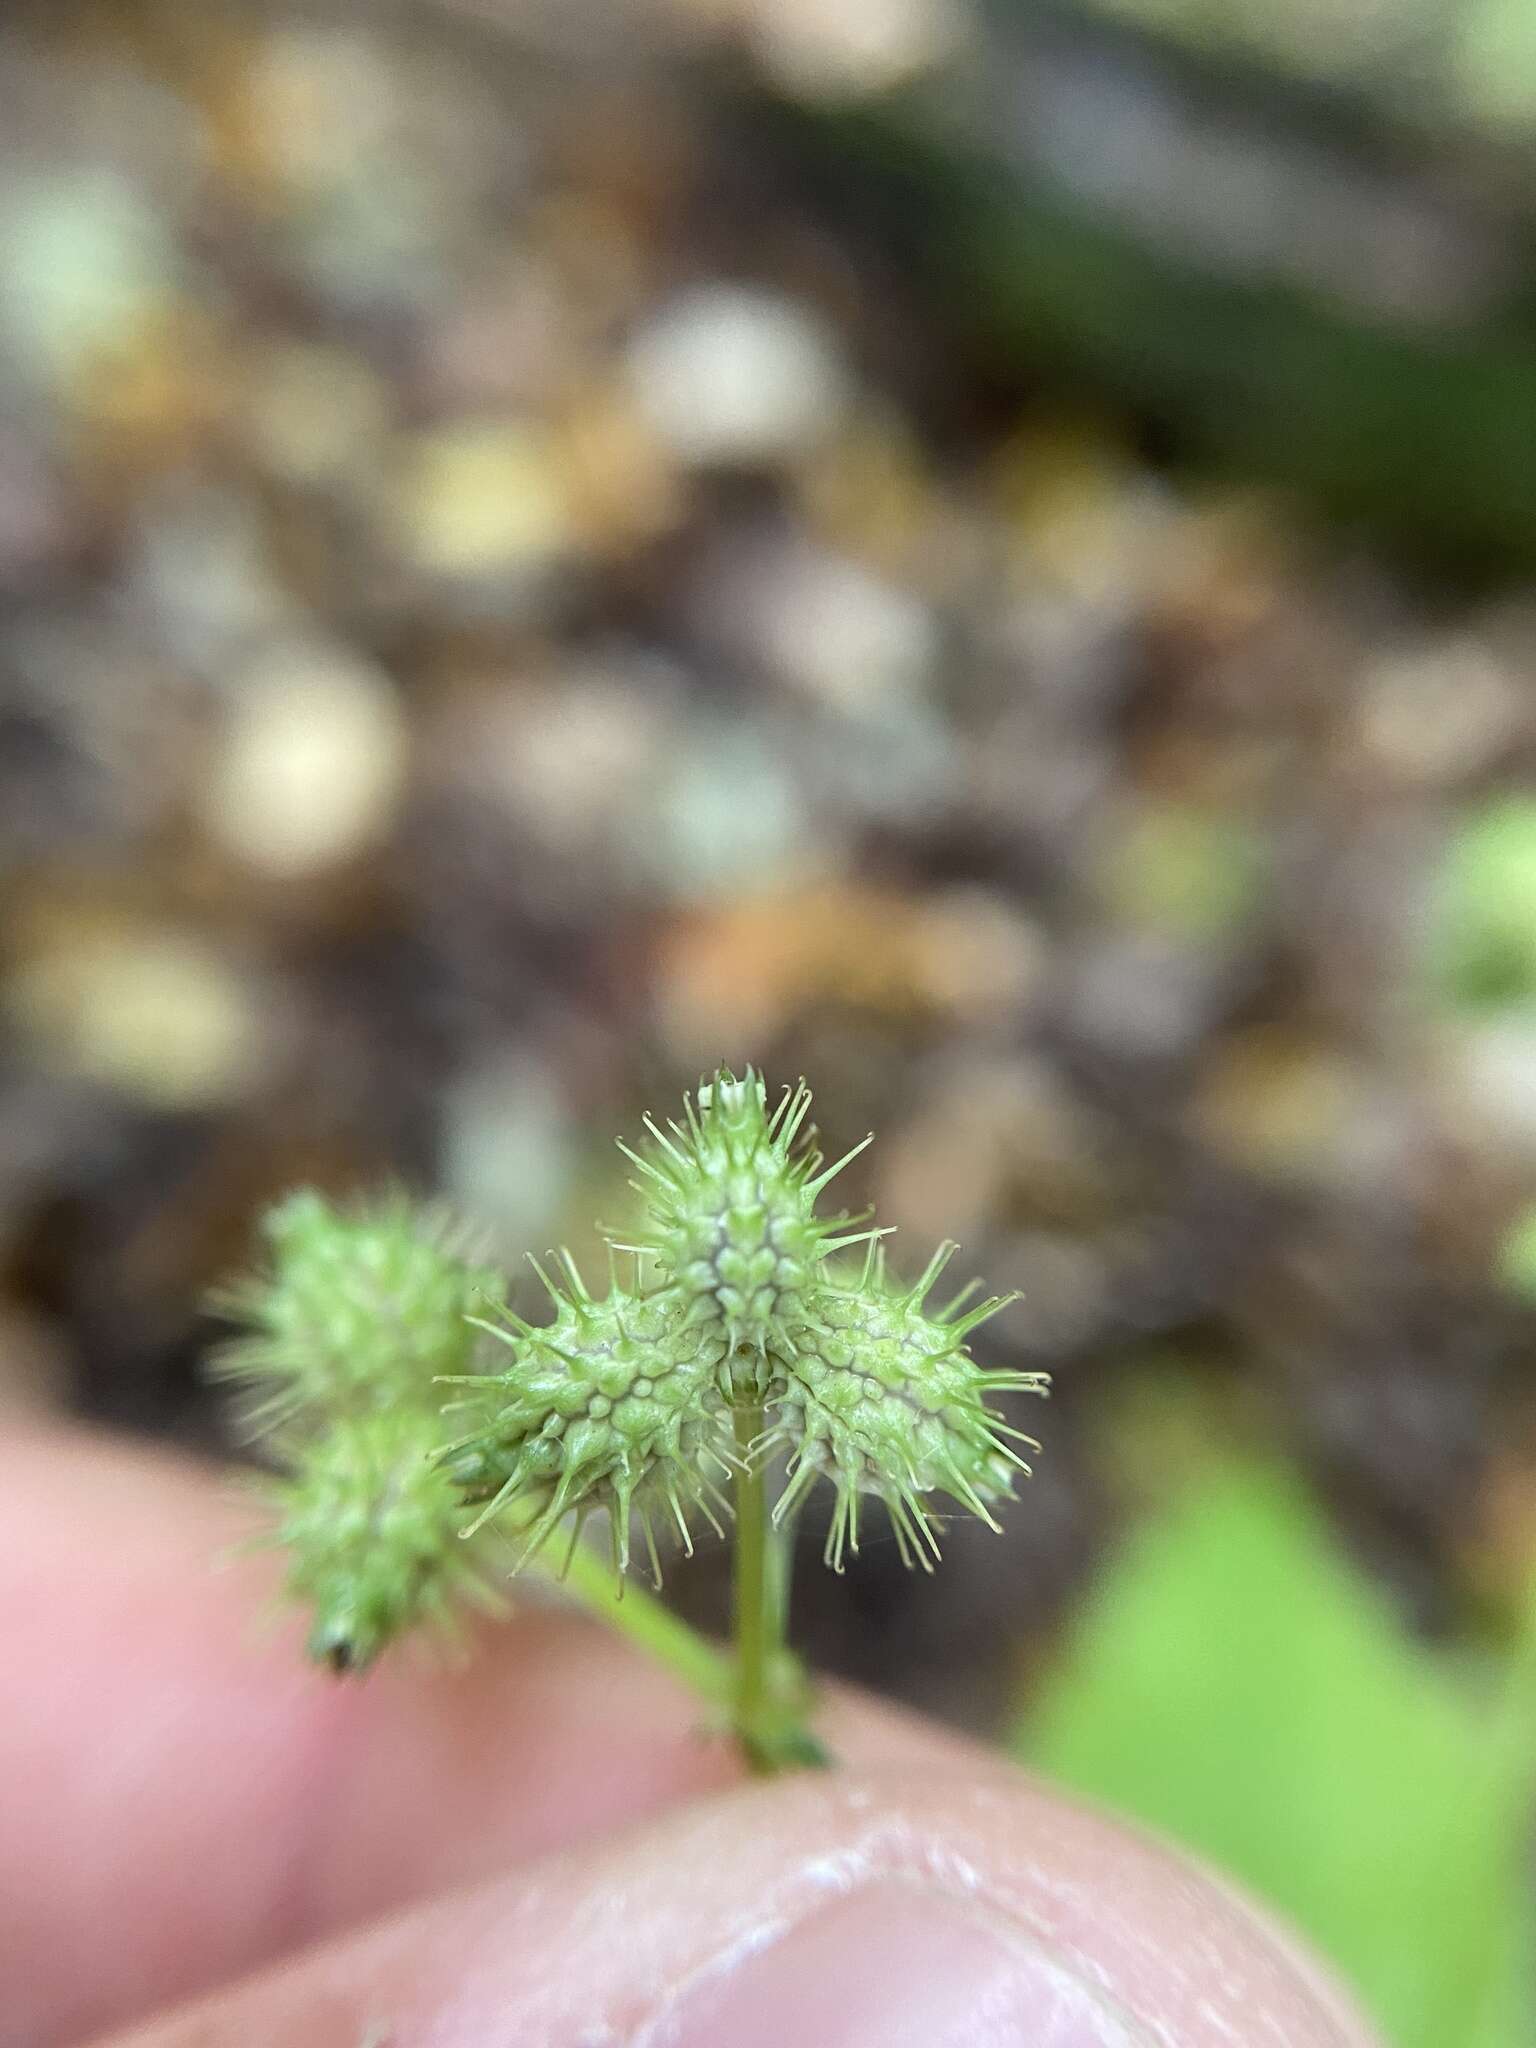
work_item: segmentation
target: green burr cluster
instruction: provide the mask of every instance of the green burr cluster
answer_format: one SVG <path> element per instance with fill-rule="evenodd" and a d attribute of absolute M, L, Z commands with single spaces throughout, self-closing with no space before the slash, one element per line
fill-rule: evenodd
<path fill-rule="evenodd" d="M 634 1529 L 659 1581 L 662 1530 L 691 1551 L 694 1513 L 718 1529 L 744 1491 L 762 1517 L 766 1474 L 783 1474 L 772 1521 L 784 1530 L 823 1477 L 835 1493 L 824 1554 L 834 1570 L 858 1550 L 866 1502 L 877 1503 L 907 1563 L 930 1569 L 939 1552 L 937 1495 L 992 1526 L 1034 1442 L 994 1409 L 998 1395 L 1046 1392 L 1045 1376 L 978 1364 L 967 1341 L 1006 1298 L 965 1306 L 972 1289 L 932 1312 L 927 1299 L 956 1247 L 942 1245 L 913 1285 L 891 1276 L 881 1232 L 865 1218 L 817 1213 L 827 1186 L 863 1145 L 828 1167 L 817 1145 L 803 1082 L 771 1104 L 761 1075 L 718 1071 L 665 1129 L 647 1118 L 648 1142 L 632 1151 L 642 1209 L 625 1242 L 613 1241 L 607 1290 L 594 1296 L 566 1251 L 554 1278 L 536 1262 L 553 1314 L 536 1325 L 505 1307 L 501 1278 L 471 1261 L 443 1219 L 398 1197 L 346 1211 L 307 1190 L 287 1198 L 266 1220 L 270 1270 L 224 1294 L 219 1306 L 247 1326 L 217 1365 L 246 1388 L 248 1413 L 270 1436 L 283 1472 L 272 1484 L 276 1537 L 290 1556 L 288 1590 L 312 1609 L 311 1652 L 340 1669 L 364 1667 L 393 1636 L 488 1596 L 498 1555 L 525 1564 L 569 1524 L 570 1557 L 594 1512 L 606 1520 L 615 1575 L 629 1569 Z"/>

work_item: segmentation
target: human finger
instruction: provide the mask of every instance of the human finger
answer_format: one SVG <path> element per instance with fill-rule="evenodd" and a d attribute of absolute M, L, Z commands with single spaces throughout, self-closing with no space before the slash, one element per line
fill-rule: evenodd
<path fill-rule="evenodd" d="M 333 1943 L 194 2009 L 153 2023 L 112 2048 L 232 2048 L 259 2039 L 301 2048 L 373 2043 L 382 2048 L 580 2048 L 621 2041 L 628 2048 L 773 2048 L 804 2039 L 824 2048 L 1268 2048 L 1368 2048 L 1370 2033 L 1314 1962 L 1223 1883 L 1128 1830 L 1042 1789 L 1002 1763 L 946 1761 L 926 1770 L 818 1774 L 725 1792 L 601 1845 L 590 1845 Z"/>

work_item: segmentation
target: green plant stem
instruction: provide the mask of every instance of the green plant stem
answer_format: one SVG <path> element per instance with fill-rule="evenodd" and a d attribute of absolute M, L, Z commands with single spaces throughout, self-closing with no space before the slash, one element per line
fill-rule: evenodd
<path fill-rule="evenodd" d="M 787 1643 L 794 1556 L 794 1533 L 799 1511 L 799 1502 L 780 1523 L 774 1524 L 770 1518 L 767 1567 L 768 1589 L 768 1625 L 776 1641 Z"/>
<path fill-rule="evenodd" d="M 787 1646 L 791 1527 L 772 1527 L 763 1472 L 746 1454 L 761 1434 L 765 1417 L 761 1404 L 749 1404 L 735 1412 L 735 1438 L 741 1462 L 736 1474 L 733 1624 L 733 1654 L 727 1654 L 631 1580 L 616 1580 L 611 1559 L 602 1549 L 577 1542 L 557 1564 L 545 1551 L 531 1565 L 571 1600 L 671 1672 L 729 1720 L 751 1768 L 765 1776 L 794 1767 L 825 1767 L 831 1759 L 806 1725 L 807 1686 Z"/>
<path fill-rule="evenodd" d="M 752 1768 L 764 1776 L 797 1766 L 826 1766 L 829 1758 L 804 1721 L 805 1685 L 787 1647 L 788 1563 L 784 1534 L 771 1528 L 764 1473 L 751 1451 L 763 1433 L 765 1418 L 762 1402 L 738 1404 L 733 1418 L 738 1461 L 735 1482 L 735 1531 L 733 1629 L 735 1660 L 733 1719 L 737 1737 Z"/>
<path fill-rule="evenodd" d="M 616 1582 L 611 1562 L 597 1550 L 577 1542 L 559 1582 L 566 1595 L 676 1675 L 716 1709 L 731 1703 L 734 1677 L 731 1661 L 725 1654 L 653 1596 L 629 1580 Z"/>
<path fill-rule="evenodd" d="M 764 1411 L 761 1402 L 736 1407 L 734 1419 L 738 1464 L 735 1482 L 736 1525 L 735 1532 L 733 1630 L 736 1660 L 735 1717 L 739 1736 L 750 1749 L 763 1732 L 771 1697 L 770 1601 L 768 1579 L 768 1518 L 763 1471 L 751 1456 L 751 1448 L 764 1427 Z"/>

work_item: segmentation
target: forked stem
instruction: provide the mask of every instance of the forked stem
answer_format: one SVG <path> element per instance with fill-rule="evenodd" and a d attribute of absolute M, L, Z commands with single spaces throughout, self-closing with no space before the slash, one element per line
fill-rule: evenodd
<path fill-rule="evenodd" d="M 762 1433 L 765 1412 L 759 1402 L 735 1410 L 736 1471 L 732 1651 L 723 1651 L 632 1580 L 615 1580 L 611 1559 L 600 1548 L 576 1541 L 557 1568 L 535 1558 L 532 1569 L 545 1569 L 566 1596 L 679 1678 L 728 1721 L 752 1770 L 764 1776 L 795 1767 L 825 1767 L 831 1760 L 806 1723 L 808 1686 L 787 1644 L 791 1530 L 773 1528 L 763 1470 L 748 1454 Z"/>

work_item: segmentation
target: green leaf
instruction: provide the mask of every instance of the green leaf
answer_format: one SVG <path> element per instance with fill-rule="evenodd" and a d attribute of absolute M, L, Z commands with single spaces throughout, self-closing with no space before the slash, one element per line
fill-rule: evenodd
<path fill-rule="evenodd" d="M 1219 1467 L 1136 1539 L 1101 1581 L 1072 1644 L 1017 1735 L 1020 1756 L 1078 1791 L 1111 1804 L 1226 1868 L 1298 1924 L 1351 1982 L 1398 2048 L 1524 2048 L 1536 2035 L 1526 1991 L 1529 1903 L 1523 1877 L 1536 1727 L 1527 1655 L 1492 1699 L 1408 1637 L 1375 1587 L 1347 1561 L 1297 1479 L 1257 1461 Z"/>
<path fill-rule="evenodd" d="M 1501 1242 L 1496 1261 L 1496 1276 L 1507 1290 L 1529 1302 L 1536 1302 L 1536 1205 L 1530 1205 L 1517 1215 Z"/>
<path fill-rule="evenodd" d="M 1433 960 L 1439 983 L 1453 1002 L 1470 1011 L 1493 1013 L 1523 1008 L 1536 999 L 1536 800 L 1522 795 L 1501 795 L 1472 808 L 1460 821 L 1445 850 L 1437 892 Z"/>

